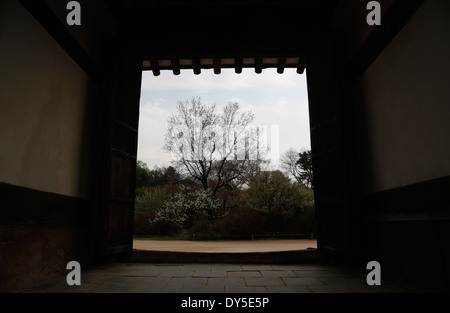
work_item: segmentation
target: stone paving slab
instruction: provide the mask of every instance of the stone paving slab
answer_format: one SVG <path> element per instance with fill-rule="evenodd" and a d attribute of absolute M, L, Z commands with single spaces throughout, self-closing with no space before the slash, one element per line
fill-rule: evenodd
<path fill-rule="evenodd" d="M 237 264 L 212 264 L 211 267 L 211 271 L 224 271 L 229 272 L 236 271 L 234 272 L 241 271 L 242 271 L 242 266 Z"/>
<path fill-rule="evenodd" d="M 238 287 L 243 287 L 245 286 L 245 282 L 244 278 L 232 277 L 230 278 L 209 278 L 207 282 L 207 285 L 210 286 L 214 286 L 218 285 L 222 286 L 226 286 L 233 287 L 231 286 Z"/>
<path fill-rule="evenodd" d="M 224 293 L 225 291 L 224 286 L 208 286 L 204 285 L 206 286 L 184 286 L 181 291 L 183 293 Z"/>
<path fill-rule="evenodd" d="M 122 263 L 118 264 L 104 265 L 82 271 L 81 278 L 82 286 L 67 286 L 65 275 L 51 281 L 42 283 L 24 292 L 49 293 L 55 292 L 62 293 L 70 292 L 91 293 L 137 293 L 141 292 L 150 293 L 199 293 L 203 292 L 212 293 L 306 293 L 353 293 L 362 292 L 366 293 L 379 292 L 417 292 L 385 281 L 382 286 L 368 286 L 365 280 L 365 272 L 342 267 L 322 265 L 278 265 L 236 264 L 159 264 Z"/>
<path fill-rule="evenodd" d="M 165 269 L 158 275 L 161 277 L 192 277 L 192 276 L 194 272 L 193 270 L 173 269 Z"/>
<path fill-rule="evenodd" d="M 274 270 L 270 271 L 266 270 L 261 270 L 260 272 L 263 277 L 297 277 L 297 276 L 293 271 L 287 270 Z"/>
<path fill-rule="evenodd" d="M 155 269 L 151 269 L 149 270 L 139 270 L 129 271 L 123 274 L 123 276 L 132 277 L 155 277 L 159 276 L 162 272 L 161 270 Z"/>
<path fill-rule="evenodd" d="M 201 286 L 206 286 L 207 280 L 209 279 L 205 278 L 201 278 L 181 277 L 173 277 L 175 278 L 171 278 L 167 285 L 171 286 L 180 285 L 187 288 L 194 288 Z"/>
<path fill-rule="evenodd" d="M 367 286 L 367 284 L 365 278 L 359 277 L 361 278 L 349 277 L 321 277 L 320 280 L 324 283 L 328 285 L 345 285 L 356 286 L 354 285 L 361 286 Z"/>
<path fill-rule="evenodd" d="M 320 280 L 319 279 L 314 277 L 306 278 L 298 278 L 300 277 L 292 278 L 288 277 L 286 278 L 282 278 L 282 279 L 287 286 L 293 285 L 294 286 L 304 286 L 319 285 L 323 285 L 324 283 Z"/>
<path fill-rule="evenodd" d="M 245 277 L 245 282 L 247 286 L 283 286 L 285 285 L 283 281 L 280 277 L 261 277 L 261 278 Z"/>
<path fill-rule="evenodd" d="M 132 289 L 127 292 L 130 293 L 178 293 L 182 292 L 183 285 L 166 286 L 168 285 L 143 285 L 141 286 L 137 285 Z"/>
<path fill-rule="evenodd" d="M 271 270 L 282 271 L 289 271 L 300 270 L 304 270 L 309 267 L 302 265 L 271 265 Z"/>
<path fill-rule="evenodd" d="M 293 270 L 295 271 L 291 271 L 298 277 L 306 277 L 304 278 L 311 277 L 326 277 L 330 278 L 335 277 L 357 277 L 361 275 L 361 274 L 354 273 L 342 271 L 321 270 L 305 270 L 301 271 Z"/>
<path fill-rule="evenodd" d="M 354 292 L 349 286 L 341 285 L 315 285 L 307 287 L 314 293 L 354 293 Z"/>
<path fill-rule="evenodd" d="M 268 290 L 264 287 L 254 287 L 245 286 L 247 287 L 239 286 L 225 286 L 225 293 L 268 293 Z"/>
<path fill-rule="evenodd" d="M 312 293 L 312 291 L 308 286 L 304 286 L 303 285 L 299 286 L 267 286 L 267 289 L 269 293 Z"/>
<path fill-rule="evenodd" d="M 216 277 L 227 277 L 227 271 L 194 271 L 192 277 L 205 277 L 209 278 Z"/>
<path fill-rule="evenodd" d="M 332 270 L 333 271 L 338 270 L 342 270 L 342 268 L 337 266 L 321 264 L 304 264 L 300 265 L 274 265 L 273 268 L 276 269 L 283 268 L 287 267 L 292 270 L 296 270 L 300 271 L 302 270 L 309 271 L 313 270 L 322 271 Z"/>
<path fill-rule="evenodd" d="M 245 271 L 254 271 L 269 270 L 273 270 L 273 269 L 272 265 L 242 265 L 242 270 Z"/>
<path fill-rule="evenodd" d="M 232 271 L 233 272 L 227 272 L 227 276 L 230 277 L 262 277 L 261 273 L 258 271 L 240 271 L 236 272 Z"/>
<path fill-rule="evenodd" d="M 203 271 L 205 272 L 212 271 L 212 264 L 180 264 L 172 267 L 178 269 L 176 270 L 189 271 Z M 164 265 L 158 265 L 158 268 L 162 268 L 167 269 L 165 268 L 170 268 L 170 266 Z"/>
<path fill-rule="evenodd" d="M 168 277 L 132 277 L 128 282 L 128 286 L 133 290 L 138 290 L 141 288 L 146 290 L 154 286 L 157 288 L 164 286 L 169 286 L 169 282 L 174 278 Z"/>

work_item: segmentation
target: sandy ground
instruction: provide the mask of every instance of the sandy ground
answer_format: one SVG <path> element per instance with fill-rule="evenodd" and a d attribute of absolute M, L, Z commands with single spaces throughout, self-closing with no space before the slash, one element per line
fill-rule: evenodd
<path fill-rule="evenodd" d="M 317 244 L 316 240 L 276 240 L 232 241 L 168 241 L 146 240 L 133 240 L 133 249 L 144 250 L 169 251 L 184 252 L 259 252 L 282 251 L 301 250 L 309 248 L 317 248 Z"/>

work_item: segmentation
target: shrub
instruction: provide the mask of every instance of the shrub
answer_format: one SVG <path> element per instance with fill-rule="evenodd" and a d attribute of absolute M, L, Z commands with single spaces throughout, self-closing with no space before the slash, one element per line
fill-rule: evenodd
<path fill-rule="evenodd" d="M 254 176 L 250 180 L 249 187 L 246 191 L 245 203 L 247 207 L 256 210 L 263 211 L 273 218 L 275 222 L 282 217 L 285 219 L 294 214 L 310 202 L 307 194 L 305 194 L 305 188 L 297 183 L 292 183 L 289 178 L 279 171 L 265 172 L 261 172 Z"/>
<path fill-rule="evenodd" d="M 139 213 L 135 212 L 134 217 L 134 226 L 133 231 L 135 235 L 147 235 L 151 233 L 151 225 L 149 222 L 150 218 L 151 220 L 152 214 L 150 213 Z"/>
<path fill-rule="evenodd" d="M 170 221 L 182 227 L 182 226 L 191 225 L 194 220 L 200 216 L 212 217 L 216 212 L 220 211 L 221 207 L 217 200 L 211 197 L 208 191 L 202 190 L 193 191 L 187 187 L 181 186 L 181 191 L 172 195 L 163 203 L 162 207 L 157 210 L 155 219 L 151 222 L 158 222 L 164 220 Z"/>
<path fill-rule="evenodd" d="M 151 224 L 151 220 L 153 220 L 155 215 L 154 213 L 144 212 L 139 213 L 135 213 L 134 220 L 134 235 L 175 235 L 180 231 L 179 226 L 170 221 L 164 220 L 152 223 Z"/>
<path fill-rule="evenodd" d="M 146 212 L 154 212 L 163 205 L 164 201 L 169 197 L 169 192 L 171 191 L 169 186 L 156 186 L 152 187 L 142 187 L 136 190 L 135 207 L 135 212 L 139 213 Z"/>
<path fill-rule="evenodd" d="M 206 239 L 210 240 L 217 239 L 250 239 L 252 234 L 260 234 L 265 232 L 264 227 L 266 219 L 266 215 L 261 212 L 249 209 L 234 209 L 226 216 L 219 219 L 212 219 L 203 218 L 197 219 L 189 230 L 190 235 L 195 234 L 195 238 L 200 239 Z"/>

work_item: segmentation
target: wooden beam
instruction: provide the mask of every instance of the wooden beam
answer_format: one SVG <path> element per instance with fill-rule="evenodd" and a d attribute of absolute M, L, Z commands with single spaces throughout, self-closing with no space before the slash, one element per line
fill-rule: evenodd
<path fill-rule="evenodd" d="M 198 56 L 200 55 L 186 57 L 170 56 L 157 56 L 148 59 L 144 59 L 143 70 L 154 70 L 155 76 L 160 75 L 160 71 L 165 70 L 172 70 L 175 75 L 179 75 L 182 69 L 192 69 L 196 75 L 201 74 L 201 69 L 213 69 L 215 74 L 221 74 L 223 68 L 234 68 L 236 74 L 241 74 L 243 68 L 255 68 L 255 72 L 259 74 L 266 68 L 275 68 L 279 74 L 283 74 L 286 68 L 297 68 L 297 73 L 302 74 L 305 68 L 305 57 L 301 54 L 294 58 L 299 60 L 293 60 L 294 57 L 285 54 L 277 55 L 272 54 L 268 55 L 260 55 L 262 54 L 251 57 L 247 54 L 245 59 L 242 55 L 230 55 Z"/>
<path fill-rule="evenodd" d="M 216 74 L 220 74 L 221 72 L 221 64 L 220 59 L 219 57 L 215 57 L 213 60 L 214 72 Z"/>
<path fill-rule="evenodd" d="M 255 72 L 258 74 L 262 73 L 262 68 L 263 66 L 262 61 L 262 57 L 256 57 L 255 60 Z"/>
<path fill-rule="evenodd" d="M 299 60 L 299 61 L 297 69 L 297 73 L 299 74 L 303 74 L 306 66 L 304 56 L 301 56 Z"/>
<path fill-rule="evenodd" d="M 277 71 L 280 75 L 281 74 L 285 71 L 284 70 L 286 63 L 286 57 L 279 57 L 278 60 L 278 64 Z"/>
<path fill-rule="evenodd" d="M 175 75 L 179 75 L 180 73 L 180 69 L 179 60 L 176 58 L 172 58 L 171 61 L 173 74 Z"/>
<path fill-rule="evenodd" d="M 238 74 L 242 73 L 242 57 L 236 57 L 235 60 L 235 73 Z"/>
<path fill-rule="evenodd" d="M 154 75 L 154 76 L 158 76 L 160 75 L 160 71 L 159 64 L 157 59 L 150 59 L 150 64 L 152 71 Z"/>
<path fill-rule="evenodd" d="M 201 73 L 200 60 L 197 58 L 193 58 L 192 60 L 193 70 L 195 75 L 197 75 Z"/>

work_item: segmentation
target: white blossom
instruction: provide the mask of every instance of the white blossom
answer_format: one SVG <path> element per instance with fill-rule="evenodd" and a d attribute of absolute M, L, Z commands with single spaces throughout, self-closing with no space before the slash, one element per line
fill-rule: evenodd
<path fill-rule="evenodd" d="M 181 191 L 171 196 L 156 213 L 156 218 L 151 222 L 157 222 L 163 220 L 168 220 L 173 222 L 180 226 L 182 226 L 193 221 L 197 216 L 212 216 L 214 212 L 220 209 L 221 207 L 217 200 L 213 198 L 208 190 L 202 190 L 192 191 L 186 187 L 182 186 Z"/>

